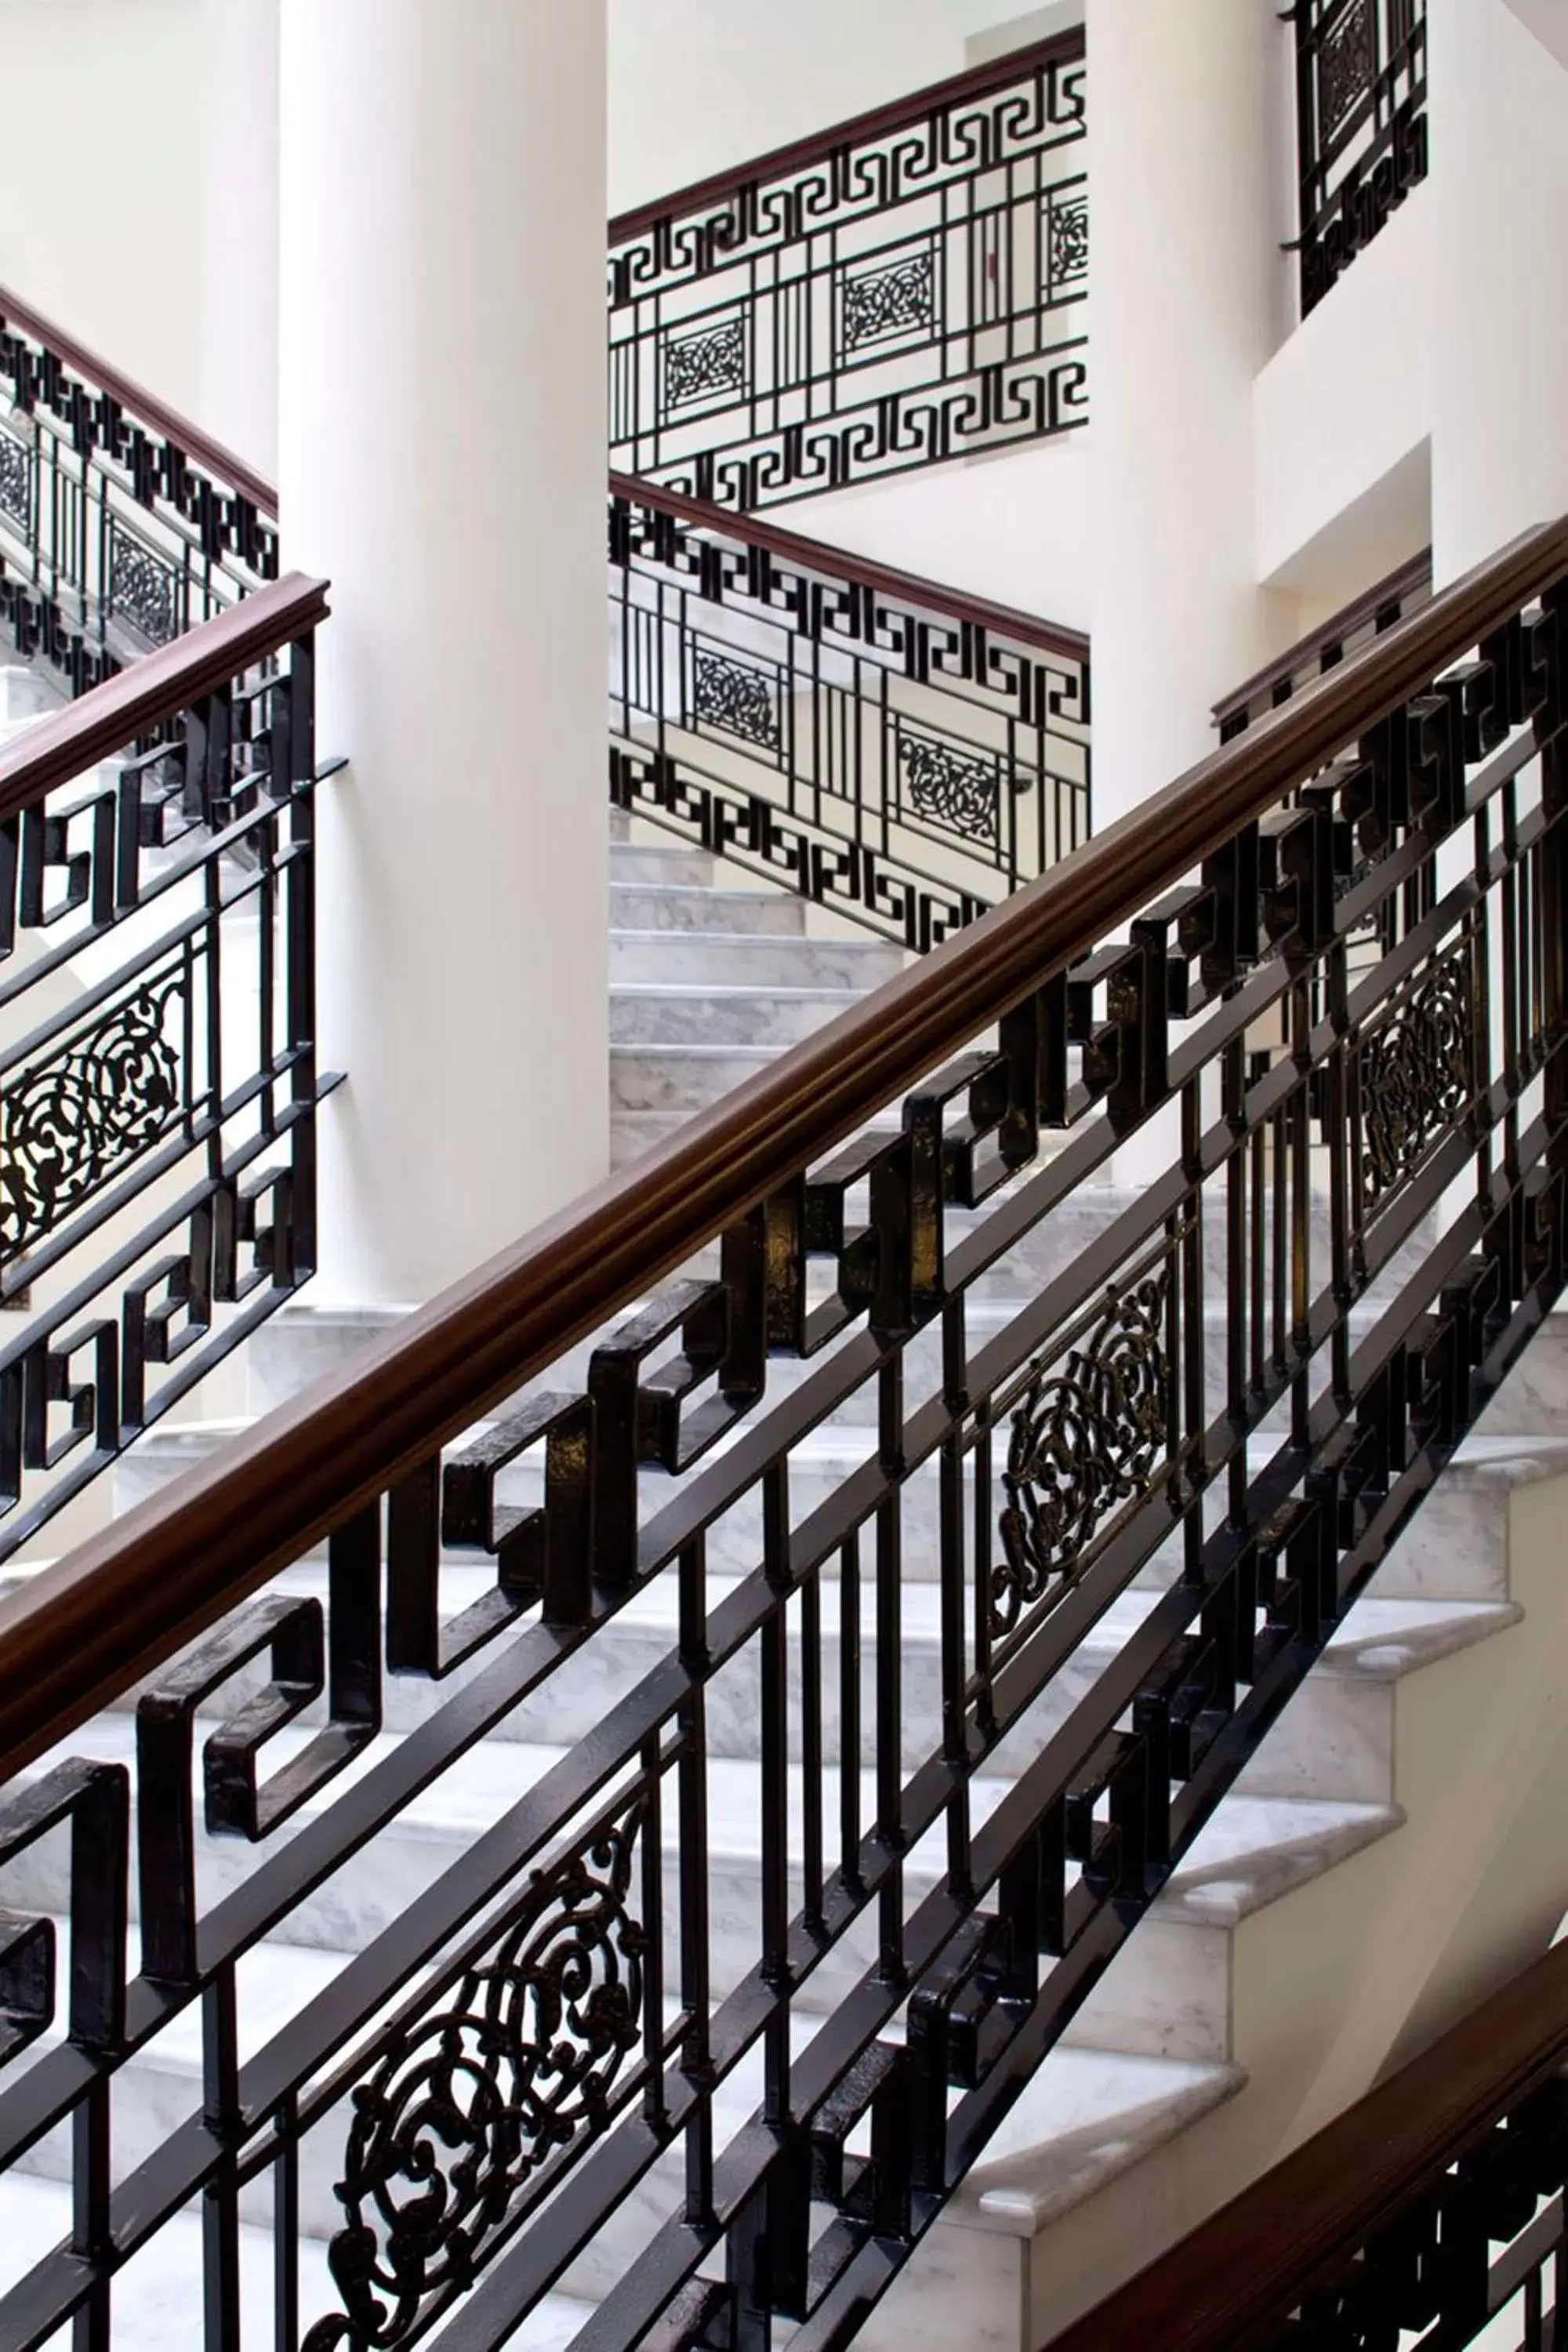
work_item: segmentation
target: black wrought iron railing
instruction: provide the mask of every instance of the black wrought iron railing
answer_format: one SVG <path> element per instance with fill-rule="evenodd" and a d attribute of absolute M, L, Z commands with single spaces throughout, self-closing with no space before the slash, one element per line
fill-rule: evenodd
<path fill-rule="evenodd" d="M 620 217 L 610 224 L 609 349 L 610 466 L 731 508 L 754 509 L 1086 423 L 1085 304 L 1089 270 L 1084 43 L 1081 26 Z"/>
<path fill-rule="evenodd" d="M 1290 12 L 1296 44 L 1300 299 L 1303 316 L 1311 310 L 1428 171 L 1426 0 L 1295 0 Z"/>
<path fill-rule="evenodd" d="M 167 643 L 279 574 L 274 494 L 241 462 L 0 288 L 0 618 L 23 658 L 45 662 L 74 694 L 89 689 L 127 662 Z"/>
<path fill-rule="evenodd" d="M 1090 832 L 1088 639 L 626 478 L 612 478 L 609 509 L 611 802 L 922 952 L 1073 850 Z"/>
<path fill-rule="evenodd" d="M 787 2318 L 795 2352 L 847 2343 L 1140 1920 L 1563 1289 L 1568 1210 L 1568 523 L 1509 548 L 534 1235 L 0 1607 L 0 1845 L 18 1952 L 71 1919 L 70 2002 L 38 1961 L 0 2070 L 0 2175 L 51 2168 L 72 2187 L 72 2230 L 0 2296 L 0 2337 L 25 2352 L 70 2320 L 105 2342 L 150 2251 L 187 2266 L 213 2347 L 235 2344 L 247 2230 L 270 2230 L 264 2333 L 279 2346 L 501 2345 L 554 2285 L 595 2282 L 584 2347 L 740 2350 Z M 137 2091 L 170 2029 L 200 2017 L 201 2077 L 181 2120 Z M 1173 1112 L 1175 1157 L 1141 1191 L 1101 1181 L 1144 1121 Z M 256 1966 L 269 1942 L 335 1949 L 289 2005 Z M 1354 978 L 1347 942 L 1373 912 L 1387 950 Z M 1145 1600 L 1114 1640 L 1107 1612 L 1138 1580 Z M 474 1761 L 490 1734 L 514 1741 L 494 1774 Z"/>
<path fill-rule="evenodd" d="M 1151 2345 L 1165 2352 L 1351 2352 L 1408 2342 L 1445 2352 L 1473 2345 L 1552 2352 L 1568 2328 L 1568 1951 L 1560 1944 L 1058 2341 L 1056 2352 L 1100 2352 L 1102 2346 Z"/>
<path fill-rule="evenodd" d="M 326 609 L 322 586 L 296 576 L 273 585 L 27 730 L 0 756 L 0 1304 L 24 1307 L 0 1336 L 0 1560 L 9 1558 L 295 1290 L 315 1268 L 314 1118 L 330 1083 L 315 1067 L 312 635 Z"/>

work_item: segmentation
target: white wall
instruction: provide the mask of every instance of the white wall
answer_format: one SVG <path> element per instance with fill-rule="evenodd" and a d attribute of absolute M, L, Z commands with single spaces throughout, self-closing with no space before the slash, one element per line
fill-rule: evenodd
<path fill-rule="evenodd" d="M 1414 191 L 1375 239 L 1262 370 L 1256 384 L 1254 419 L 1257 467 L 1257 568 L 1259 578 L 1340 604 L 1426 544 L 1429 532 L 1426 452 L 1433 415 L 1434 187 L 1430 182 Z"/>
<path fill-rule="evenodd" d="M 68 332 L 267 473 L 276 462 L 277 194 L 276 0 L 0 0 L 0 89 L 5 128 L 0 142 L 0 281 Z"/>
<path fill-rule="evenodd" d="M 1091 427 L 1050 441 L 901 477 L 780 509 L 769 519 L 845 549 L 1080 631 L 1089 629 Z"/>
<path fill-rule="evenodd" d="M 1568 509 L 1568 75 L 1502 0 L 1430 0 L 1432 194 L 1443 277 L 1433 313 L 1433 509 L 1435 570 L 1439 583 L 1453 578 L 1518 532 Z"/>
<path fill-rule="evenodd" d="M 0 6 L 0 80 L 5 129 L 0 142 L 0 281 L 173 404 L 194 411 L 198 402 L 197 289 L 200 286 L 203 89 L 198 27 L 202 0 L 5 0 Z"/>
<path fill-rule="evenodd" d="M 1019 0 L 609 0 L 609 205 L 612 215 L 963 69 L 968 37 L 1019 16 Z"/>

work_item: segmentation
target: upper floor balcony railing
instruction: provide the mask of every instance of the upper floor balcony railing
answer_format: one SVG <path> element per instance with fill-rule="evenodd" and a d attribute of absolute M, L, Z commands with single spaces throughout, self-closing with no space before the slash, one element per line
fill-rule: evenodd
<path fill-rule="evenodd" d="M 632 479 L 612 477 L 609 511 L 611 800 L 689 841 L 923 952 L 1087 840 L 1090 828 L 1089 641 L 1075 633 Z"/>
<path fill-rule="evenodd" d="M 274 491 L 237 457 L 0 289 L 0 618 L 24 657 L 41 656 L 75 693 L 89 688 L 127 661 L 164 645 L 279 574 Z"/>
<path fill-rule="evenodd" d="M 1301 311 L 1308 314 L 1409 193 L 1427 173 L 1426 0 L 1295 0 L 1299 200 Z"/>
<path fill-rule="evenodd" d="M 1089 269 L 1084 36 L 1079 27 L 621 216 L 610 224 L 609 393 L 611 467 L 731 508 L 752 509 L 1065 429 L 1088 421 L 1084 315 Z"/>

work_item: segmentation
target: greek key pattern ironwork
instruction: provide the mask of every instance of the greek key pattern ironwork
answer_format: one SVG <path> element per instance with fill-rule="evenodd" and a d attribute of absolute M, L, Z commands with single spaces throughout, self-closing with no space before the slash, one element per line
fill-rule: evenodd
<path fill-rule="evenodd" d="M 32 528 L 32 454 L 25 443 L 0 427 L 0 510 L 25 533 Z"/>
<path fill-rule="evenodd" d="M 1170 1277 L 1163 1268 L 1121 1294 L 1113 1294 L 1081 1346 L 1036 1366 L 1011 1420 L 1011 1434 L 1003 1485 L 1006 1503 L 998 1523 L 1004 1555 L 994 1568 L 989 1596 L 994 1633 L 1011 1632 L 1025 1610 L 1061 1599 L 1077 1580 L 1110 1515 L 1131 1498 L 1142 1496 L 1171 1433 L 1170 1368 L 1164 1343 Z"/>
<path fill-rule="evenodd" d="M 313 1121 L 320 1091 L 309 1027 L 314 918 L 306 879 L 312 855 L 309 632 L 121 750 L 118 758 L 26 807 L 11 831 L 15 853 L 0 879 L 0 995 L 13 1045 L 0 1053 L 0 1297 L 9 1335 L 0 1346 L 0 1561 L 10 1557 L 293 1293 L 314 1269 Z M 24 1937 L 13 1964 L 30 1983 L 43 1953 Z M 59 990 L 58 975 L 74 968 L 94 975 L 85 998 Z M 234 1017 L 231 991 L 273 1008 L 270 1018 Z M 291 974 L 287 1000 L 276 984 L 279 968 Z M 0 2009 L 7 1967 L 0 1932 Z"/>
<path fill-rule="evenodd" d="M 616 495 L 610 505 L 611 681 L 609 727 L 610 799 L 689 842 L 923 951 L 1089 836 L 1090 790 L 1088 660 L 923 608 L 916 582 L 906 598 L 889 582 L 873 593 L 826 569 L 826 551 L 802 541 L 796 564 L 780 533 L 763 551 L 734 534 L 690 524 L 650 489 L 635 501 Z"/>
<path fill-rule="evenodd" d="M 1358 1083 L 1363 1109 L 1363 1183 L 1369 1209 L 1415 1172 L 1436 1139 L 1467 1114 L 1473 1096 L 1474 1002 L 1468 953 L 1449 954 L 1426 973 L 1397 1006 L 1390 1019 L 1363 1042 L 1358 1057 Z"/>
<path fill-rule="evenodd" d="M 871 270 L 846 271 L 842 288 L 844 344 L 848 352 L 912 331 L 928 335 L 933 329 L 935 315 L 934 269 L 931 254 L 927 251 Z"/>
<path fill-rule="evenodd" d="M 184 1103 L 179 1029 L 190 1003 L 183 968 L 149 981 L 110 1009 L 89 1031 L 72 1039 L 68 1049 L 0 1088 L 0 1256 L 8 1261 L 62 1222 L 164 1133 Z"/>
<path fill-rule="evenodd" d="M 0 515 L 23 551 L 8 552 L 0 587 L 0 620 L 23 658 L 47 665 L 71 695 L 88 690 L 141 649 L 159 646 L 279 576 L 275 518 L 258 503 L 259 488 L 217 479 L 196 457 L 68 364 L 39 329 L 0 313 Z"/>
<path fill-rule="evenodd" d="M 442 1999 L 399 2028 L 353 2094 L 353 2118 L 338 2195 L 348 2219 L 328 2257 L 344 2310 L 310 2328 L 304 2352 L 327 2352 L 342 2341 L 380 2349 L 406 2342 L 437 2295 L 471 2286 L 521 2193 L 554 2155 L 606 2128 L 614 2083 L 642 2035 L 647 1935 L 629 1905 L 645 1808 L 639 1803 L 550 1869 L 538 1872 L 501 1936 Z"/>
<path fill-rule="evenodd" d="M 731 192 L 612 224 L 607 328 L 612 467 L 744 511 L 1016 441 L 1071 430 L 1088 420 L 1083 301 L 1088 290 L 1086 87 L 1081 33 L 1071 33 L 998 62 L 990 86 L 963 89 L 889 126 L 885 115 L 775 176 L 742 180 Z"/>
<path fill-rule="evenodd" d="M 1300 288 L 1303 314 L 1312 309 L 1427 172 L 1426 0 L 1302 0 L 1291 13 L 1298 51 L 1298 133 Z"/>
<path fill-rule="evenodd" d="M 781 747 L 781 733 L 776 686 L 771 676 L 707 647 L 697 646 L 692 655 L 693 716 L 698 724 L 711 727 L 776 753 Z"/>

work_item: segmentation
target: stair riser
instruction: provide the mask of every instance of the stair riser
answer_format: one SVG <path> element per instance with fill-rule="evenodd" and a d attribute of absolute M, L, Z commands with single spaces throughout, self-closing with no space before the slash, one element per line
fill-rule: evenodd
<path fill-rule="evenodd" d="M 668 848 L 612 841 L 609 851 L 609 877 L 612 886 L 710 887 L 714 878 L 714 859 L 705 852 L 673 846 Z"/>
<path fill-rule="evenodd" d="M 750 1052 L 741 1048 L 705 1051 L 671 1046 L 647 1048 L 615 1045 L 610 1052 L 610 1094 L 612 1118 L 617 1111 L 690 1112 L 709 1108 L 770 1066 L 774 1056 L 767 1051 Z"/>
<path fill-rule="evenodd" d="M 637 990 L 617 982 L 612 988 L 610 1013 L 611 1045 L 647 1051 L 685 1045 L 784 1047 L 800 1042 L 859 1002 L 856 992 L 804 992 L 796 996 L 786 990 L 731 996 L 696 989 L 689 994 L 662 994 L 656 989 Z"/>
<path fill-rule="evenodd" d="M 611 930 L 722 934 L 727 937 L 803 937 L 805 901 L 769 891 L 668 888 L 611 882 L 609 917 Z"/>
<path fill-rule="evenodd" d="M 612 985 L 640 983 L 743 987 L 841 987 L 859 992 L 876 987 L 903 970 L 904 951 L 895 946 L 852 940 L 810 939 L 805 936 L 731 937 L 664 929 L 652 936 L 624 926 L 611 930 L 609 965 Z"/>

